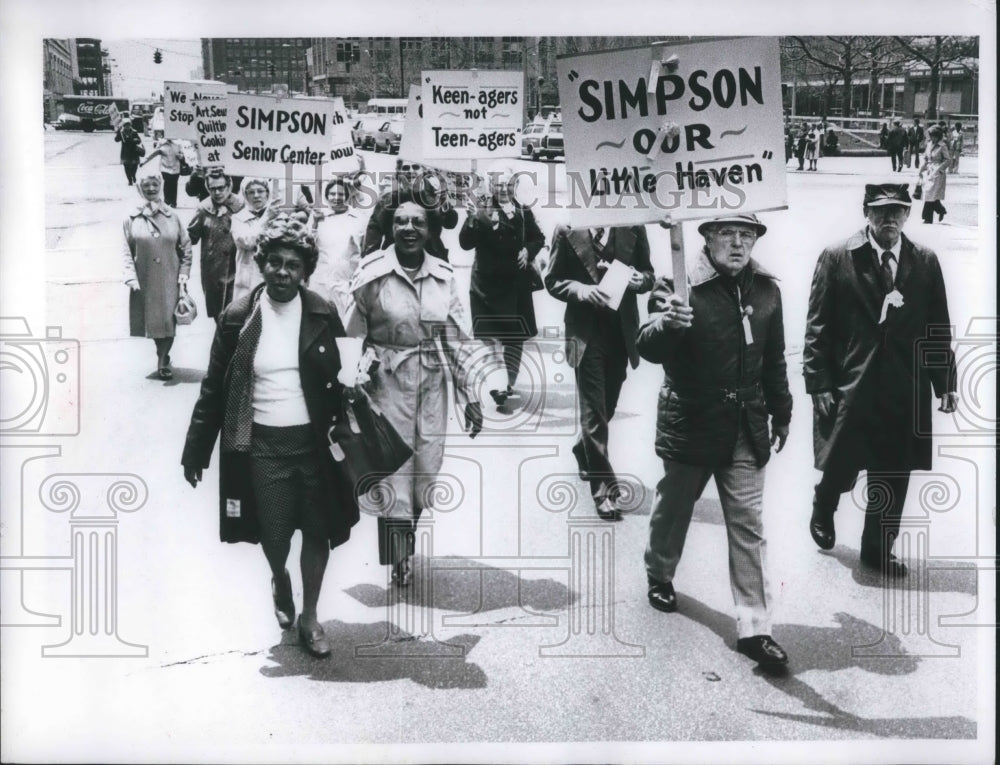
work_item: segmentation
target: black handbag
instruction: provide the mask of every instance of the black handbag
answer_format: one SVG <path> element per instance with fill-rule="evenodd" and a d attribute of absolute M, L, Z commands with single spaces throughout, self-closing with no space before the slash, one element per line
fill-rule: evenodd
<path fill-rule="evenodd" d="M 192 174 L 193 169 L 184 156 L 180 156 L 180 165 L 179 174 L 183 176 L 188 176 Z"/>
<path fill-rule="evenodd" d="M 394 473 L 412 456 L 413 450 L 403 439 L 381 411 L 362 389 L 351 401 L 347 396 L 343 397 L 341 414 L 328 431 L 328 443 L 339 477 L 351 488 L 356 499 L 374 487 L 378 480 Z"/>
<path fill-rule="evenodd" d="M 922 183 L 918 182 L 916 185 L 912 194 L 912 198 L 916 200 L 920 200 L 923 195 Z"/>

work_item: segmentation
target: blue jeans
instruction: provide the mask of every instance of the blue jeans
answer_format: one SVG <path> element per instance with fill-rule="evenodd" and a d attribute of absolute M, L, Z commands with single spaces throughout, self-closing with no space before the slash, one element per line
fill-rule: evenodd
<path fill-rule="evenodd" d="M 701 495 L 709 479 L 714 476 L 719 493 L 727 531 L 730 584 L 735 605 L 738 638 L 771 633 L 771 592 L 766 570 L 766 542 L 763 535 L 762 504 L 765 470 L 758 465 L 744 427 L 741 427 L 730 465 L 716 468 L 684 464 L 664 458 L 665 475 L 657 485 L 657 494 L 650 521 L 649 541 L 645 554 L 646 571 L 650 578 L 662 582 L 672 582 L 681 557 L 695 502 Z"/>

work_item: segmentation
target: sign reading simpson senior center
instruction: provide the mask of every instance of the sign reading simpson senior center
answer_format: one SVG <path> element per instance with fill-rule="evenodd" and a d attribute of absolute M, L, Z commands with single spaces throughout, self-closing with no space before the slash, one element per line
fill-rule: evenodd
<path fill-rule="evenodd" d="M 346 110 L 342 99 L 290 98 L 239 93 L 230 93 L 227 98 L 227 116 L 225 136 L 225 169 L 231 174 L 256 177 L 287 178 L 289 171 L 295 180 L 311 181 L 323 173 L 357 170 L 357 165 Z"/>
<path fill-rule="evenodd" d="M 478 159 L 519 157 L 523 112 L 523 73 L 519 71 L 496 71 L 458 70 L 454 71 L 423 71 L 421 102 L 423 106 L 422 144 L 423 156 L 427 159 Z"/>
<path fill-rule="evenodd" d="M 164 81 L 164 133 L 167 138 L 188 140 L 198 143 L 203 131 L 199 129 L 199 125 L 204 125 L 206 121 L 219 117 L 212 114 L 206 102 L 224 99 L 230 86 L 225 83 L 212 81 Z M 208 133 L 216 132 L 209 125 Z"/>
<path fill-rule="evenodd" d="M 778 38 L 758 37 L 691 43 L 665 43 L 644 47 L 562 57 L 556 62 L 562 111 L 571 225 L 580 226 L 640 224 L 660 220 L 668 212 L 677 220 L 713 217 L 727 213 L 785 209 L 787 202 Z"/>

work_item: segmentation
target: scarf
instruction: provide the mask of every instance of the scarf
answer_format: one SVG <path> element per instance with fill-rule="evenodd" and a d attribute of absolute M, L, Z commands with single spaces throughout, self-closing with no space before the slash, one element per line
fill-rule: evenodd
<path fill-rule="evenodd" d="M 223 452 L 249 452 L 253 419 L 252 397 L 253 375 L 253 363 L 257 347 L 262 331 L 262 317 L 260 305 L 263 288 L 254 295 L 250 313 L 241 329 L 229 370 L 230 382 L 227 393 L 222 434 L 221 448 Z"/>

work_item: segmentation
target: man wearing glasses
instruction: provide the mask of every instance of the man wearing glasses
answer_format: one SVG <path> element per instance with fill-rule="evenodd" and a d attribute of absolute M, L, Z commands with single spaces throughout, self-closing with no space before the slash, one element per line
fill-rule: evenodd
<path fill-rule="evenodd" d="M 851 489 L 860 470 L 867 470 L 867 508 L 860 546 L 860 564 L 894 578 L 906 576 L 906 565 L 891 553 L 897 535 L 911 471 L 931 469 L 931 389 L 940 399 L 939 411 L 951 413 L 957 409 L 956 372 L 947 299 L 940 265 L 934 252 L 907 239 L 901 230 L 909 215 L 911 202 L 907 184 L 868 184 L 862 206 L 868 225 L 843 243 L 822 252 L 814 273 L 809 303 L 803 361 L 806 389 L 813 397 L 815 466 L 823 473 L 814 495 L 810 532 L 818 547 L 827 551 L 835 546 L 834 514 L 841 494 Z"/>
<path fill-rule="evenodd" d="M 771 637 L 771 594 L 766 568 L 762 508 L 765 466 L 773 446 L 779 452 L 787 439 L 792 406 L 786 371 L 781 295 L 774 278 L 750 257 L 754 244 L 767 230 L 755 215 L 739 214 L 704 222 L 698 228 L 706 243 L 689 274 L 689 300 L 676 294 L 672 279 L 659 278 L 649 300 L 649 317 L 638 333 L 638 351 L 644 359 L 664 366 L 664 382 L 659 395 L 656 442 L 656 454 L 663 460 L 664 476 L 658 484 L 645 557 L 650 606 L 665 612 L 677 611 L 677 598 L 672 582 L 681 557 L 694 506 L 711 477 L 716 479 L 728 536 L 730 584 L 736 608 L 737 650 L 766 668 L 787 664 L 787 654 Z"/>

